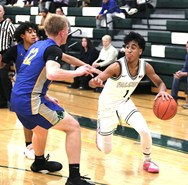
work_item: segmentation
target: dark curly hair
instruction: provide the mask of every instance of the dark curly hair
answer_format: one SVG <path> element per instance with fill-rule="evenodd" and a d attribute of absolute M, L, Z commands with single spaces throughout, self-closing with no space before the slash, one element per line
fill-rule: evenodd
<path fill-rule="evenodd" d="M 130 33 L 125 36 L 124 41 L 125 47 L 129 42 L 133 41 L 137 42 L 140 48 L 144 51 L 145 49 L 145 45 L 146 43 L 144 38 L 138 33 L 131 31 Z"/>
<path fill-rule="evenodd" d="M 25 32 L 29 30 L 31 27 L 34 31 L 35 29 L 38 36 L 38 27 L 35 23 L 29 22 L 24 22 L 20 23 L 20 24 L 16 29 L 14 35 L 14 37 L 17 42 L 21 42 L 23 39 L 21 38 L 21 34 L 25 34 Z"/>

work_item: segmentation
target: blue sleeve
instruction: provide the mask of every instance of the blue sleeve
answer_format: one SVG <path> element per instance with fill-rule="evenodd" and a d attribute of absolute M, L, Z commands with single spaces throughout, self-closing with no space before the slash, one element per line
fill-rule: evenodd
<path fill-rule="evenodd" d="M 100 12 L 99 13 L 99 14 L 103 14 L 104 12 L 107 8 L 107 7 L 103 2 L 102 4 L 102 8 Z"/>
<path fill-rule="evenodd" d="M 109 13 L 113 13 L 116 12 L 117 6 L 117 5 L 116 1 L 110 1 L 109 4 Z"/>

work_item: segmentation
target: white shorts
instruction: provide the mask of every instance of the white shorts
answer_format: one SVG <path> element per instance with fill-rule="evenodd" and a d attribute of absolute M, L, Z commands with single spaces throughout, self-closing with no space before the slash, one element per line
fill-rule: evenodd
<path fill-rule="evenodd" d="M 146 123 L 145 120 L 141 114 L 137 109 L 135 105 L 131 99 L 129 99 L 126 103 L 125 101 L 115 107 L 107 108 L 104 107 L 100 108 L 99 106 L 98 119 L 98 132 L 102 135 L 111 135 L 117 128 L 118 123 L 122 124 L 125 123 L 129 124 L 130 125 L 134 125 L 137 123 L 142 124 L 144 121 L 144 125 Z"/>

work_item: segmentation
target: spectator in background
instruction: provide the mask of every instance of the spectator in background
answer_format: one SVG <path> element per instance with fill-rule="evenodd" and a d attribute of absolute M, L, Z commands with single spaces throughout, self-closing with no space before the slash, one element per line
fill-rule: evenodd
<path fill-rule="evenodd" d="M 138 9 L 136 8 L 131 8 L 130 4 L 129 6 L 129 0 L 127 4 L 126 0 L 121 0 L 121 5 L 120 9 L 125 11 L 123 11 L 125 14 L 132 15 L 138 12 Z"/>
<path fill-rule="evenodd" d="M 64 12 L 63 11 L 62 7 L 58 8 L 56 8 L 55 13 L 58 15 L 62 15 L 66 16 Z M 71 30 L 71 26 L 69 20 L 68 22 L 68 27 L 69 29 L 68 31 L 70 34 Z"/>
<path fill-rule="evenodd" d="M 40 11 L 40 15 L 42 16 L 41 22 L 38 26 L 40 40 L 43 40 L 47 38 L 47 37 L 45 33 L 44 26 L 44 22 L 48 15 L 49 14 L 50 14 L 48 9 L 45 8 Z"/>
<path fill-rule="evenodd" d="M 122 12 L 117 3 L 116 0 L 103 0 L 102 3 L 102 8 L 98 15 L 96 17 L 96 28 L 100 28 L 101 26 L 102 21 L 105 21 L 106 24 L 105 24 L 108 28 L 109 26 L 109 30 L 113 30 L 113 17 L 117 17 L 115 16 L 125 19 L 125 14 Z"/>
<path fill-rule="evenodd" d="M 39 5 L 38 3 L 39 7 L 39 11 L 41 12 L 44 8 L 48 10 L 50 10 L 51 5 L 53 2 L 53 0 L 39 0 Z"/>
<path fill-rule="evenodd" d="M 4 9 L 2 5 L 0 5 L 0 59 L 1 61 L 2 57 L 7 50 L 13 45 L 13 40 L 15 29 L 14 24 L 13 26 L 12 22 L 7 19 L 4 19 L 4 15 L 5 13 Z M 0 108 L 7 108 L 9 105 L 11 93 L 12 87 L 12 83 L 8 75 L 10 67 L 11 64 L 7 65 L 4 68 L 0 69 Z"/>
<path fill-rule="evenodd" d="M 96 68 L 97 68 L 102 71 L 104 70 L 112 63 L 117 59 L 118 52 L 116 48 L 113 46 L 112 46 L 111 42 L 112 40 L 110 35 L 104 35 L 102 38 L 102 43 L 103 47 L 99 54 L 99 57 L 93 62 L 92 66 Z"/>
<path fill-rule="evenodd" d="M 103 71 L 111 64 L 116 60 L 117 60 L 118 52 L 118 51 L 113 45 L 112 47 L 111 40 L 112 40 L 110 35 L 104 35 L 102 38 L 102 43 L 103 47 L 99 54 L 99 57 L 93 62 L 92 66 L 99 69 L 99 70 Z M 101 92 L 103 88 L 101 87 L 97 87 L 97 88 L 93 90 L 96 92 Z"/>
<path fill-rule="evenodd" d="M 186 47 L 187 53 L 185 57 L 185 63 L 181 70 L 177 71 L 174 75 L 174 76 L 172 84 L 171 94 L 172 96 L 176 101 L 177 103 L 178 98 L 178 94 L 180 83 L 182 82 L 186 83 L 186 86 L 188 86 L 188 42 L 187 40 Z M 183 108 L 188 109 L 188 102 L 182 106 Z"/>
<path fill-rule="evenodd" d="M 56 11 L 57 8 L 68 7 L 69 1 L 70 0 L 53 0 L 53 3 Z"/>
<path fill-rule="evenodd" d="M 87 64 L 92 65 L 93 62 L 97 59 L 99 54 L 98 50 L 94 47 L 93 46 L 89 38 L 83 37 L 81 43 L 80 60 L 86 63 Z M 90 76 L 92 75 L 87 75 L 89 76 L 82 76 L 74 78 L 74 82 L 67 88 L 75 88 L 81 90 L 86 90 L 90 89 L 89 85 L 88 84 L 92 77 Z"/>
<path fill-rule="evenodd" d="M 157 4 L 157 0 L 131 0 L 133 1 L 129 1 L 128 6 L 129 9 L 125 11 L 129 12 L 129 11 L 131 12 L 127 14 L 131 15 L 137 12 L 145 12 L 147 8 L 150 12 L 151 13 L 153 13 L 155 9 Z"/>

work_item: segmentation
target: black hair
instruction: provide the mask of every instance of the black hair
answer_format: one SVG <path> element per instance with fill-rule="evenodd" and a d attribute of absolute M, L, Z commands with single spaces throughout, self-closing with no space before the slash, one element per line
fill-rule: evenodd
<path fill-rule="evenodd" d="M 38 33 L 38 27 L 35 23 L 29 22 L 24 22 L 20 23 L 20 24 L 16 29 L 14 35 L 14 37 L 17 42 L 20 42 L 24 39 L 21 38 L 21 34 L 26 34 L 24 33 L 30 29 L 28 28 L 33 28 L 31 29 L 36 30 L 37 35 Z"/>
<path fill-rule="evenodd" d="M 57 7 L 56 10 L 59 9 L 60 9 L 61 13 L 64 14 L 64 12 L 62 8 L 61 7 Z"/>
<path fill-rule="evenodd" d="M 145 43 L 145 39 L 138 33 L 131 31 L 130 33 L 125 36 L 124 41 L 125 47 L 129 42 L 133 41 L 137 42 L 140 48 L 144 51 L 146 42 Z"/>
<path fill-rule="evenodd" d="M 87 37 L 83 37 L 82 39 L 86 39 L 87 41 L 87 48 L 89 49 L 93 47 L 91 40 Z M 82 43 L 82 40 L 81 41 Z M 83 47 L 82 46 L 82 48 L 83 48 Z"/>

